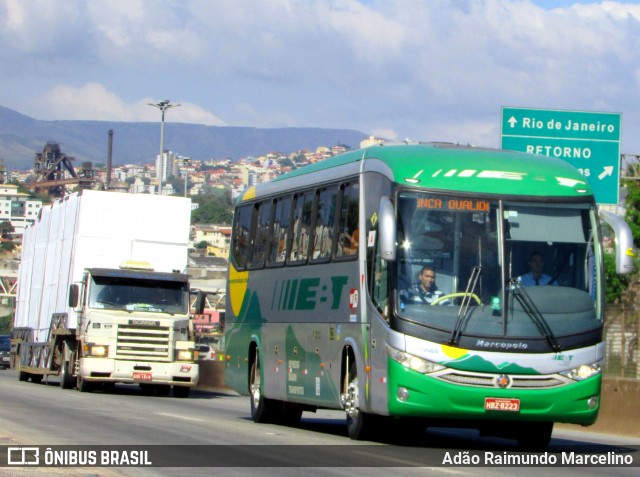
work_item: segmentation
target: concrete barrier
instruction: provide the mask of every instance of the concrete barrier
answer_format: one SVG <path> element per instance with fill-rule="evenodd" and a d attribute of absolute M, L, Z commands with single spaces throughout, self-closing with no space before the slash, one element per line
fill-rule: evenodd
<path fill-rule="evenodd" d="M 640 395 L 640 379 L 616 378 L 604 378 L 601 399 L 601 404 L 598 419 L 594 425 L 581 429 L 598 432 L 636 437 L 640 437 L 640 413 L 638 408 Z"/>
<path fill-rule="evenodd" d="M 566 428 L 577 428 L 583 430 L 636 437 L 640 437 L 640 409 L 638 409 L 640 396 L 640 379 L 604 378 L 601 400 L 601 406 L 598 419 L 594 425 L 587 427 L 565 424 L 560 425 Z M 197 389 L 208 390 L 224 388 L 224 362 L 218 361 L 200 361 L 200 378 Z"/>

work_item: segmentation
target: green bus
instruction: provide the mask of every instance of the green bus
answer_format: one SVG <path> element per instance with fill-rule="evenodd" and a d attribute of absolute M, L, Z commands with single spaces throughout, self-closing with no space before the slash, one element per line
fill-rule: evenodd
<path fill-rule="evenodd" d="M 454 426 L 480 429 L 482 433 L 516 439 L 521 447 L 541 449 L 547 447 L 555 421 L 591 425 L 598 415 L 604 353 L 603 330 L 604 274 L 600 219 L 609 223 L 615 236 L 617 272 L 631 271 L 633 236 L 624 220 L 608 212 L 599 212 L 589 185 L 573 166 L 555 158 L 442 143 L 380 145 L 349 152 L 299 169 L 245 191 L 235 208 L 228 276 L 226 322 L 222 344 L 227 386 L 249 397 L 254 422 L 298 423 L 302 412 L 321 408 L 345 410 L 349 437 L 364 440 L 390 424 L 399 433 L 429 426 Z M 525 279 L 532 261 L 542 262 L 544 282 L 532 287 Z M 430 291 L 421 290 L 421 275 L 431 275 Z"/>

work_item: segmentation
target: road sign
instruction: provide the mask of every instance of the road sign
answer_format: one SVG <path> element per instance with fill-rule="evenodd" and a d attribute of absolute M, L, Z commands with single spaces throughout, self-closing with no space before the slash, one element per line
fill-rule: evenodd
<path fill-rule="evenodd" d="M 506 149 L 550 156 L 562 159 L 570 163 L 580 171 L 591 186 L 599 204 L 618 204 L 619 186 L 620 136 L 621 114 L 614 113 L 517 108 L 503 107 L 502 111 L 501 148 Z"/>

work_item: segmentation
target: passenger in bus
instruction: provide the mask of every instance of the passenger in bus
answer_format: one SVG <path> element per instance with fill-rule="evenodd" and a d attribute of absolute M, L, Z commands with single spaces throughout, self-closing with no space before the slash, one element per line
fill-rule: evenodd
<path fill-rule="evenodd" d="M 418 303 L 431 304 L 445 294 L 442 291 L 438 290 L 436 283 L 436 272 L 434 268 L 428 265 L 422 266 L 422 268 L 418 276 L 419 283 L 406 290 L 401 290 L 400 295 L 401 300 L 405 303 Z M 444 300 L 439 304 L 448 304 L 448 300 Z"/>
<path fill-rule="evenodd" d="M 350 235 L 347 230 L 341 235 L 342 241 L 342 255 L 352 255 L 356 254 L 358 249 L 359 235 L 359 230 L 357 227 L 352 231 Z"/>
<path fill-rule="evenodd" d="M 552 284 L 552 277 L 544 273 L 543 274 L 544 266 L 544 258 L 542 252 L 535 251 L 530 254 L 528 264 L 530 271 L 522 275 L 518 279 L 519 283 L 524 286 L 554 285 L 558 285 L 554 280 Z"/>

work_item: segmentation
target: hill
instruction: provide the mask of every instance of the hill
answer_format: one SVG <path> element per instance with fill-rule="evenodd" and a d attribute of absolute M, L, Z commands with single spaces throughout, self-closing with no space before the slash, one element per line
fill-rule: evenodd
<path fill-rule="evenodd" d="M 58 142 L 65 155 L 75 157 L 77 165 L 86 160 L 95 163 L 106 163 L 108 151 L 108 129 L 114 130 L 113 155 L 113 164 L 142 164 L 154 161 L 159 149 L 160 123 L 92 121 L 48 121 L 38 120 L 4 107 L 0 106 L 0 157 L 9 169 L 25 170 L 33 167 L 35 152 L 42 152 L 47 141 Z M 342 144 L 355 148 L 359 147 L 359 142 L 369 135 L 355 130 L 315 128 L 283 128 L 265 129 L 248 127 L 216 126 L 166 122 L 164 148 L 199 161 L 214 158 L 229 158 L 237 160 L 243 157 L 262 155 L 269 152 L 281 152 L 286 154 L 303 149 Z"/>

